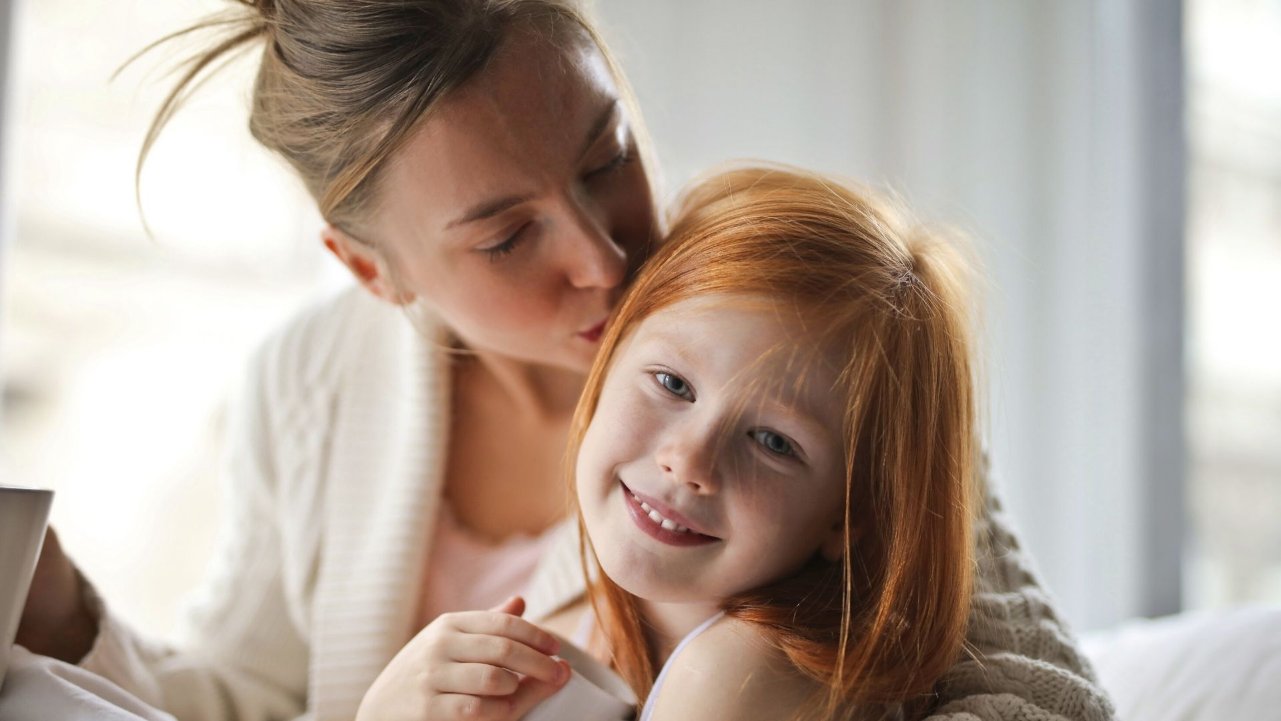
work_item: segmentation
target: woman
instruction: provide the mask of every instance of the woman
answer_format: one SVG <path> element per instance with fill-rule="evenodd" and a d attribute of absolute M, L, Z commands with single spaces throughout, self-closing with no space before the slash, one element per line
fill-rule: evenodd
<path fill-rule="evenodd" d="M 215 24 L 227 38 L 198 59 L 158 114 L 142 156 L 196 77 L 225 53 L 252 42 L 264 42 L 249 130 L 296 169 L 328 222 L 323 242 L 363 286 L 315 307 L 278 333 L 256 356 L 233 408 L 228 471 L 232 507 L 216 567 L 178 645 L 157 645 L 138 638 L 101 605 L 54 543 L 48 545 L 20 631 L 21 644 L 79 662 L 181 719 L 351 718 L 376 677 L 383 693 L 411 687 L 441 623 L 427 624 L 445 611 L 489 607 L 516 590 L 528 598 L 526 617 L 539 622 L 582 595 L 575 540 L 562 523 L 567 507 L 561 464 L 572 411 L 612 303 L 658 233 L 642 131 L 625 84 L 589 23 L 568 0 L 243 0 L 245 11 Z M 991 513 L 978 527 L 982 559 L 969 640 L 982 659 L 959 663 L 940 685 L 939 710 L 958 699 L 980 717 L 1105 717 L 1110 711 L 1101 693 L 1087 709 L 1055 707 L 1065 685 L 1091 690 L 1090 671 L 1026 570 L 1027 560 Z"/>

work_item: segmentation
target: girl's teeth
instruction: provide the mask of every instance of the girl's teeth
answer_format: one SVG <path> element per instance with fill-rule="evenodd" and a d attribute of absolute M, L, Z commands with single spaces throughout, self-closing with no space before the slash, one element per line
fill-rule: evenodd
<path fill-rule="evenodd" d="M 636 499 L 643 510 L 653 522 L 660 525 L 665 530 L 684 533 L 688 532 L 688 528 L 682 526 L 662 516 L 645 502 Z"/>

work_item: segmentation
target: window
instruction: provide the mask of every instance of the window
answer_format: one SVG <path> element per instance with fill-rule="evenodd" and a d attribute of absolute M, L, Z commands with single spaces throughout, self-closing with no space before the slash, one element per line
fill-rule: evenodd
<path fill-rule="evenodd" d="M 1191 461 L 1187 504 L 1194 536 L 1188 565 L 1186 599 L 1191 608 L 1260 601 L 1281 602 L 1281 104 L 1281 4 L 1259 0 L 1189 0 L 1187 7 L 1189 174 L 1188 260 L 1189 370 L 1188 414 Z"/>
<path fill-rule="evenodd" d="M 154 237 L 147 237 L 134 198 L 134 162 L 147 124 L 173 76 L 165 73 L 200 44 L 187 41 L 149 54 L 112 81 L 111 72 L 146 44 L 228 4 L 144 0 L 126 5 L 69 0 L 18 3 L 11 30 L 7 163 L 14 223 L 3 254 L 1 371 L 5 382 L 1 458 L 7 480 L 58 490 L 51 517 L 64 543 L 117 611 L 146 631 L 164 632 L 173 621 L 175 601 L 199 580 L 217 522 L 218 409 L 252 345 L 337 273 L 318 243 L 319 222 L 298 181 L 253 142 L 245 127 L 253 58 L 243 58 L 198 92 L 161 139 L 143 177 L 142 196 Z"/>

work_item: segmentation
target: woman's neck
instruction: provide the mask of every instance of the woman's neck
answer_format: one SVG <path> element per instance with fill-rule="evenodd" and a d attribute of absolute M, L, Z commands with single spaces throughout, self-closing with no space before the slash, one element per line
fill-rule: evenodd
<path fill-rule="evenodd" d="M 505 402 L 521 419 L 539 422 L 551 422 L 566 418 L 575 408 L 586 378 L 581 372 L 534 364 L 487 352 L 473 352 L 461 372 L 469 374 Z"/>
<path fill-rule="evenodd" d="M 667 660 L 681 640 L 701 624 L 721 610 L 719 604 L 714 602 L 697 602 L 689 603 L 657 602 L 640 599 L 639 601 L 648 643 L 659 659 Z"/>

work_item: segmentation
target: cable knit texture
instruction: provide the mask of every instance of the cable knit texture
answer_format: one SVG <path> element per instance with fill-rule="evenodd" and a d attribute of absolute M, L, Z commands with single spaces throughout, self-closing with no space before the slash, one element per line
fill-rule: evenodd
<path fill-rule="evenodd" d="M 294 719 L 350 721 L 372 680 L 416 630 L 414 617 L 440 497 L 449 419 L 449 368 L 440 327 L 428 318 L 412 324 L 403 312 L 354 288 L 310 309 L 270 339 L 255 356 L 230 408 L 225 473 L 227 506 L 213 570 L 190 607 L 176 643 L 161 643 L 142 638 L 99 604 L 100 636 L 83 665 L 183 721 L 261 721 Z M 969 637 L 977 658 L 958 664 L 939 687 L 934 719 L 969 721 L 1073 719 L 1087 721 L 1111 718 L 1111 710 L 1088 665 L 1029 570 L 1029 564 L 992 500 L 980 525 L 980 575 Z M 566 523 L 533 573 L 526 616 L 536 620 L 583 596 L 573 525 Z"/>
<path fill-rule="evenodd" d="M 1033 574 L 1031 560 L 1020 547 L 991 488 L 986 487 L 984 509 L 976 528 L 978 571 L 967 636 L 970 657 L 953 667 L 939 684 L 937 708 L 929 721 L 971 721 L 999 719 L 1013 721 L 1107 721 L 1115 717 L 1112 704 L 1097 682 L 1093 668 Z"/>

